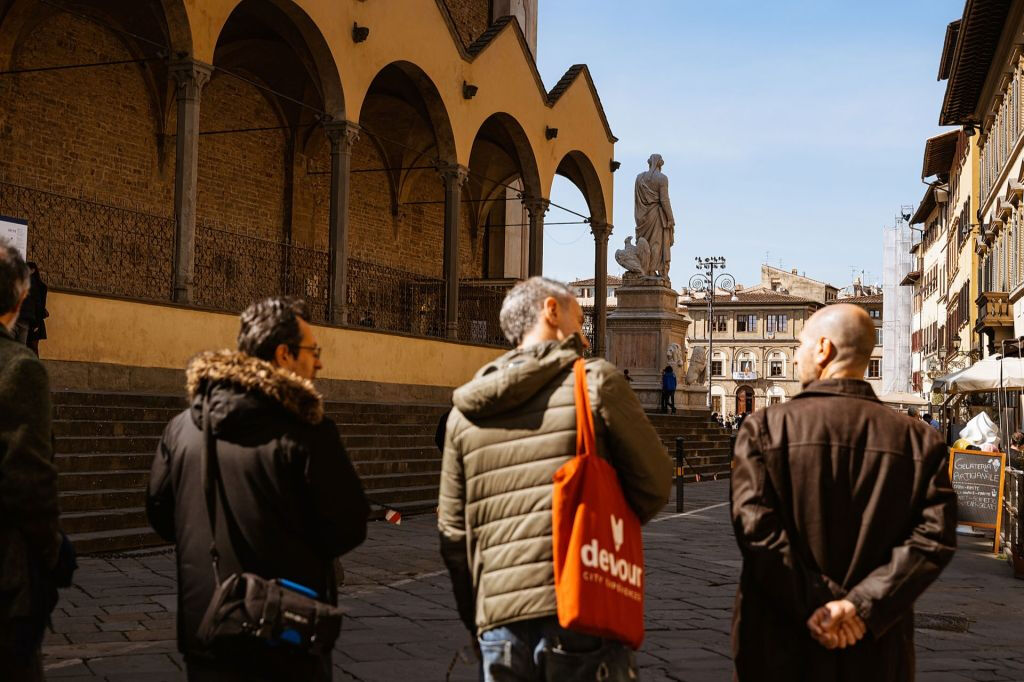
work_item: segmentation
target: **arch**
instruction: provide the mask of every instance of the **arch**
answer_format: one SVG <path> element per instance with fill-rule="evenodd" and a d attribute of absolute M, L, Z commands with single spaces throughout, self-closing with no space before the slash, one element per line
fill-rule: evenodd
<path fill-rule="evenodd" d="M 562 159 L 556 169 L 556 173 L 570 180 L 582 193 L 587 203 L 592 220 L 603 223 L 607 222 L 606 204 L 600 179 L 589 157 L 579 150 L 574 150 L 567 153 Z"/>
<path fill-rule="evenodd" d="M 515 117 L 507 113 L 499 112 L 487 117 L 477 130 L 470 155 L 470 172 L 469 186 L 478 188 L 475 194 L 478 199 L 485 200 L 493 199 L 501 188 L 501 184 L 510 177 L 517 175 L 522 178 L 524 192 L 527 197 L 542 197 L 542 185 L 537 161 L 525 130 Z M 500 164 L 501 160 L 491 156 L 501 151 L 513 164 Z"/>
<path fill-rule="evenodd" d="M 787 401 L 788 397 L 785 389 L 777 385 L 773 385 L 768 388 L 765 393 L 765 399 L 767 405 L 782 403 Z"/>
<path fill-rule="evenodd" d="M 737 387 L 735 393 L 736 402 L 735 406 L 737 414 L 747 414 L 754 410 L 756 394 L 753 388 L 748 385 L 744 384 Z"/>
<path fill-rule="evenodd" d="M 437 159 L 445 163 L 455 163 L 457 159 L 454 132 L 448 112 L 437 86 L 425 71 L 418 66 L 408 61 L 396 61 L 388 64 L 379 70 L 361 99 L 362 105 L 357 121 L 362 126 L 369 111 L 367 100 L 376 88 L 411 85 L 421 101 L 413 104 L 419 105 L 417 113 L 431 125 L 438 152 Z M 408 91 L 390 94 L 408 95 Z M 395 79 L 400 73 L 401 79 Z"/>
<path fill-rule="evenodd" d="M 183 0 L 161 0 L 161 3 L 166 24 L 168 41 L 173 56 L 192 55 L 193 49 L 191 27 Z"/>
<path fill-rule="evenodd" d="M 233 9 L 219 29 L 216 37 L 213 63 L 217 65 L 224 45 L 232 41 L 232 31 L 241 20 L 248 20 L 268 27 L 293 50 L 304 71 L 315 86 L 319 106 L 330 119 L 343 120 L 346 114 L 341 78 L 331 50 L 324 35 L 309 15 L 292 0 L 241 0 Z M 263 78 L 278 91 L 292 95 L 297 84 L 292 81 L 275 82 L 270 78 Z M 267 60 L 273 60 L 275 55 L 271 53 L 261 55 Z M 295 98 L 303 101 L 309 97 L 309 93 L 299 93 L 305 96 Z"/>
<path fill-rule="evenodd" d="M 783 350 L 771 350 L 765 354 L 765 376 L 769 378 L 783 379 L 787 377 L 790 363 L 788 354 Z M 774 363 L 781 362 L 781 368 L 780 372 L 776 373 Z"/>

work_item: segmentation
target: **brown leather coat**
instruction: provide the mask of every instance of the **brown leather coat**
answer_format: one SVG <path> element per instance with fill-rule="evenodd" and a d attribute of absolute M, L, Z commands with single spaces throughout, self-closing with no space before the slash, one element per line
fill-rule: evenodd
<path fill-rule="evenodd" d="M 956 500 L 947 472 L 947 451 L 937 431 L 926 424 L 897 413 L 879 402 L 867 382 L 843 378 L 813 382 L 791 402 L 755 412 L 744 422 L 737 439 L 731 498 L 734 530 L 744 561 L 734 614 L 733 643 L 737 680 L 771 680 L 827 682 L 831 680 L 883 682 L 914 679 L 913 603 L 951 559 L 955 550 Z M 810 637 L 805 622 L 817 607 L 837 597 L 851 600 L 869 628 L 863 640 L 847 650 L 827 651 Z"/>

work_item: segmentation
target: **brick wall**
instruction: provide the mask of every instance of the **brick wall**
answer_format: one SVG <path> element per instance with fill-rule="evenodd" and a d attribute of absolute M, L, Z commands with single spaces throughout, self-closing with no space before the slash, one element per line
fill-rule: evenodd
<path fill-rule="evenodd" d="M 48 194 L 5 191 L 0 198 L 0 212 L 30 220 L 29 256 L 37 260 L 52 285 L 77 286 L 108 292 L 123 286 L 125 268 L 138 275 L 122 294 L 161 298 L 169 294 L 169 281 L 173 206 L 174 138 L 161 138 L 156 109 L 158 98 L 142 77 L 147 64 L 24 74 L 0 78 L 0 175 L 9 182 L 53 193 Z M 55 13 L 20 37 L 13 52 L 12 69 L 128 59 L 133 57 L 116 35 L 107 29 L 65 13 Z M 135 214 L 140 212 L 168 218 L 164 222 Z M 103 205 L 129 210 L 108 211 Z"/>
<path fill-rule="evenodd" d="M 464 44 L 469 45 L 485 31 L 489 24 L 489 16 L 490 0 L 444 0 Z"/>
<path fill-rule="evenodd" d="M 199 151 L 197 216 L 200 221 L 210 221 L 220 229 L 254 235 L 267 239 L 280 240 L 284 237 L 285 198 L 286 130 L 268 130 L 264 131 L 200 136 Z M 200 112 L 200 132 L 281 126 L 282 122 L 263 93 L 253 85 L 232 77 L 215 74 L 202 93 Z"/>
<path fill-rule="evenodd" d="M 165 300 L 169 297 L 173 251 L 173 222 L 175 119 L 173 89 L 159 65 L 143 64 L 72 70 L 0 78 L 0 174 L 9 182 L 54 192 L 53 196 L 35 193 L 31 201 L 0 190 L 0 213 L 30 218 L 30 255 L 37 259 L 52 285 Z M 203 225 L 277 241 L 283 238 L 290 214 L 294 242 L 326 252 L 328 245 L 330 145 L 321 130 L 299 129 L 293 154 L 289 155 L 289 131 L 279 130 L 200 136 L 197 219 Z M 443 184 L 435 171 L 409 171 L 402 177 L 404 202 L 428 201 L 437 203 L 403 204 L 397 216 L 393 214 L 388 176 L 384 173 L 354 173 L 350 193 L 350 257 L 439 279 L 443 277 Z M 19 39 L 12 62 L 14 69 L 133 58 L 114 32 L 67 14 L 55 13 Z M 215 75 L 202 92 L 200 131 L 271 127 L 283 124 L 265 93 L 253 86 L 226 75 Z M 476 204 L 462 204 L 459 258 L 464 279 L 483 275 L 483 230 L 470 229 Z M 210 240 L 198 239 L 197 270 L 200 275 L 231 260 L 239 269 L 259 254 L 255 244 L 224 244 L 212 256 Z M 450 2 L 468 40 L 486 28 L 487 2 Z M 353 149 L 352 169 L 381 168 L 386 164 L 365 134 Z M 226 281 L 205 289 L 231 287 Z M 421 158 L 403 165 L 423 165 Z"/>

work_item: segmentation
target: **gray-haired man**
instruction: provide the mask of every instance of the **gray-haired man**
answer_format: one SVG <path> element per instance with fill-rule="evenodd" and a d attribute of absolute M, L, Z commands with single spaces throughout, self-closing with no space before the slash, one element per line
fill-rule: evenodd
<path fill-rule="evenodd" d="M 552 476 L 575 453 L 576 432 L 572 365 L 588 345 L 581 333 L 583 313 L 569 288 L 537 276 L 515 286 L 506 297 L 499 316 L 504 334 L 516 348 L 480 370 L 472 381 L 455 391 L 445 439 L 439 508 L 441 550 L 450 572 L 460 616 L 474 637 L 478 635 L 485 680 L 636 679 L 634 656 L 624 644 L 565 630 L 558 625 L 552 561 Z M 587 381 L 595 416 L 599 452 L 615 466 L 626 498 L 643 523 L 655 515 L 667 502 L 672 477 L 671 461 L 624 376 L 611 363 L 594 358 L 587 363 Z"/>

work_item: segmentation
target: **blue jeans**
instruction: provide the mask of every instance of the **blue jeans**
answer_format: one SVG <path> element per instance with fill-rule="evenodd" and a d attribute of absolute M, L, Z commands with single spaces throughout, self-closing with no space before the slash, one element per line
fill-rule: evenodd
<path fill-rule="evenodd" d="M 518 622 L 484 631 L 479 637 L 483 668 L 483 682 L 631 682 L 638 679 L 634 652 L 623 643 L 570 631 L 560 627 L 556 618 L 552 617 Z"/>

